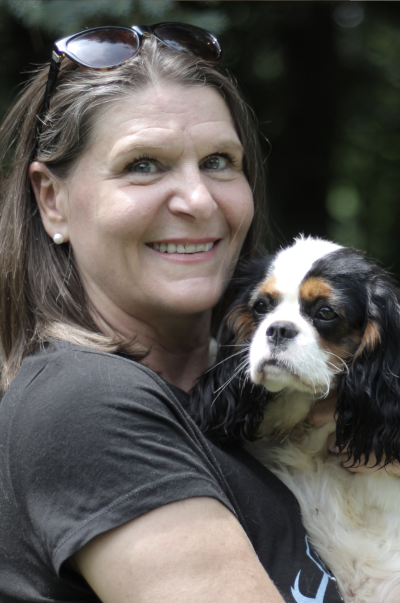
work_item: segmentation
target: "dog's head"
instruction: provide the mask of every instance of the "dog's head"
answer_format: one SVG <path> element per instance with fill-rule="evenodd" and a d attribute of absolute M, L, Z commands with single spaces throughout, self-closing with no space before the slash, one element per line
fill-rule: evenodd
<path fill-rule="evenodd" d="M 254 436 L 268 398 L 285 389 L 306 392 L 315 397 L 322 397 L 332 388 L 337 389 L 339 398 L 337 409 L 337 445 L 341 448 L 348 445 L 356 460 L 373 450 L 379 460 L 398 458 L 400 450 L 400 317 L 399 292 L 388 274 L 358 251 L 318 239 L 301 238 L 291 247 L 279 252 L 272 258 L 258 260 L 243 268 L 236 299 L 221 328 L 219 353 L 216 366 L 202 377 L 193 394 L 192 411 L 201 428 L 212 437 L 225 441 L 250 438 Z"/>
<path fill-rule="evenodd" d="M 339 374 L 359 346 L 365 315 L 365 301 L 359 291 L 355 291 L 353 269 L 343 271 L 343 264 L 348 264 L 349 259 L 361 258 L 352 251 L 326 241 L 315 239 L 299 239 L 293 246 L 277 254 L 261 280 L 250 289 L 246 307 L 233 307 L 227 321 L 235 333 L 240 334 L 239 338 L 249 343 L 249 372 L 253 383 L 262 383 L 269 392 L 278 392 L 286 388 L 322 395 L 327 393 Z M 378 331 L 373 327 L 371 335 L 379 339 Z"/>

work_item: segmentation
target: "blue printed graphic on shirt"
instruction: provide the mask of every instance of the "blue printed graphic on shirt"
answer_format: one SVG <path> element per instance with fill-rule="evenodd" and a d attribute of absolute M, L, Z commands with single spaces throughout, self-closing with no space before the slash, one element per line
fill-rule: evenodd
<path fill-rule="evenodd" d="M 308 556 L 319 569 L 322 573 L 322 577 L 316 594 L 314 597 L 310 597 L 306 596 L 301 593 L 299 585 L 301 570 L 297 574 L 294 585 L 291 589 L 292 595 L 296 603 L 324 603 L 325 596 L 329 581 L 330 580 L 336 581 L 333 575 L 328 570 L 323 562 L 315 551 L 310 549 L 307 534 L 305 539 L 306 545 L 306 551 Z"/>

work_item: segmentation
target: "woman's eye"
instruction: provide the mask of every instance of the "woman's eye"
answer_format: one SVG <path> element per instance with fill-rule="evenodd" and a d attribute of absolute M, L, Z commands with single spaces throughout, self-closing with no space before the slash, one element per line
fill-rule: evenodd
<path fill-rule="evenodd" d="M 317 312 L 315 317 L 318 319 L 328 321 L 332 320 L 338 317 L 337 313 L 331 308 L 329 307 L 322 307 Z"/>
<path fill-rule="evenodd" d="M 211 170 L 217 170 L 225 168 L 228 166 L 228 161 L 226 158 L 219 156 L 213 156 L 208 158 L 203 162 L 202 166 L 204 169 Z"/>
<path fill-rule="evenodd" d="M 153 174 L 158 171 L 158 167 L 154 161 L 144 160 L 139 160 L 129 165 L 129 171 L 134 173 L 141 174 Z"/>

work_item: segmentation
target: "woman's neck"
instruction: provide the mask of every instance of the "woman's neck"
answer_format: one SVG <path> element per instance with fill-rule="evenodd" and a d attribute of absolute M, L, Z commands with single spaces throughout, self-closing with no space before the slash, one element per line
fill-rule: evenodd
<path fill-rule="evenodd" d="M 163 346 L 155 345 L 151 348 L 149 355 L 144 358 L 141 363 L 154 371 L 168 382 L 188 392 L 193 386 L 198 377 L 209 367 L 209 339 L 207 336 L 207 340 L 202 343 L 197 345 L 190 350 L 186 349 L 178 350 L 166 350 Z"/>
<path fill-rule="evenodd" d="M 190 390 L 199 376 L 209 367 L 209 361 L 211 310 L 197 315 L 181 315 L 174 317 L 161 317 L 157 320 L 142 320 L 131 316 L 129 321 L 115 325 L 106 324 L 98 314 L 95 318 L 96 322 L 104 333 L 112 335 L 116 332 L 129 339 L 134 339 L 140 348 L 149 351 L 141 363 L 155 372 L 168 382 L 186 391 Z"/>

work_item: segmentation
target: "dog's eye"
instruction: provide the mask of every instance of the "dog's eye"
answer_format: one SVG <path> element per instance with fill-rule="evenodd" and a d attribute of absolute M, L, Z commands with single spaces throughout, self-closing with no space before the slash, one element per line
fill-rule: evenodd
<path fill-rule="evenodd" d="M 325 307 L 321 307 L 316 314 L 315 318 L 322 320 L 329 321 L 334 319 L 338 316 L 336 312 L 331 308 L 327 306 Z"/>
<path fill-rule="evenodd" d="M 267 303 L 266 302 L 262 300 L 258 300 L 253 306 L 253 312 L 258 315 L 265 315 L 268 311 L 269 307 Z"/>

